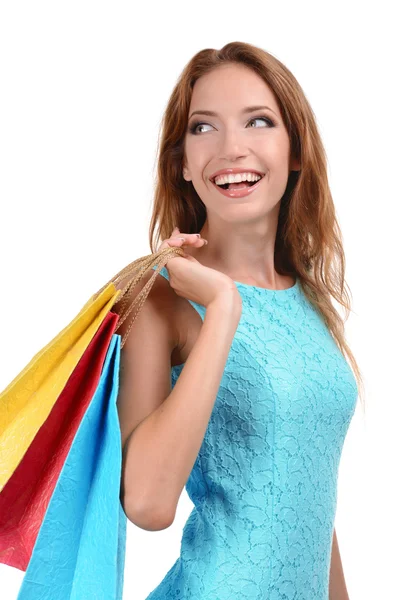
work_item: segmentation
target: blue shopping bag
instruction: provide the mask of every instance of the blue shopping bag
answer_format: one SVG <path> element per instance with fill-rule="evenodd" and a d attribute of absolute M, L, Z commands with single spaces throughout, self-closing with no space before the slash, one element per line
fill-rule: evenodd
<path fill-rule="evenodd" d="M 98 386 L 77 431 L 45 514 L 18 596 L 18 600 L 121 600 L 123 590 L 127 519 L 120 501 L 121 463 L 122 459 L 121 436 L 116 401 L 118 392 L 121 345 L 121 336 L 115 333 L 111 339 Z"/>

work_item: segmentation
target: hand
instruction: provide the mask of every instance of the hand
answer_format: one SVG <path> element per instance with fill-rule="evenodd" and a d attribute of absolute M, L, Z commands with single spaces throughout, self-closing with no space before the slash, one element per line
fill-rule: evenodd
<path fill-rule="evenodd" d="M 232 279 L 219 271 L 204 266 L 192 256 L 185 254 L 185 257 L 177 256 L 173 256 L 169 258 L 165 266 L 169 274 L 169 281 L 176 294 L 206 307 L 217 299 L 225 296 L 228 305 L 231 297 L 234 302 L 234 306 L 241 306 L 241 297 Z M 173 231 L 170 238 L 163 241 L 157 250 L 157 252 L 167 247 L 182 247 L 189 244 L 198 248 L 204 246 L 207 241 L 196 234 L 182 234 L 177 227 Z"/>

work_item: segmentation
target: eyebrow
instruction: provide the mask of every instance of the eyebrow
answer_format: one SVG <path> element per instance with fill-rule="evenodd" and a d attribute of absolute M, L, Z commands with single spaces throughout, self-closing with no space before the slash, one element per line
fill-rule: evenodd
<path fill-rule="evenodd" d="M 267 109 L 276 114 L 270 107 L 262 105 L 257 105 L 253 106 L 246 107 L 241 111 L 243 115 L 244 114 L 250 113 L 259 110 L 263 109 Z M 216 117 L 220 116 L 216 112 L 208 110 L 199 110 L 192 112 L 192 113 L 189 118 L 190 119 L 193 115 L 198 114 Z"/>

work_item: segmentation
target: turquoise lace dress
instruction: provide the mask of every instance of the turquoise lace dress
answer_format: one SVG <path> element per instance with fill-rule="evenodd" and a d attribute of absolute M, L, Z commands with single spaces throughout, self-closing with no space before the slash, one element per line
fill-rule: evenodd
<path fill-rule="evenodd" d="M 242 313 L 232 344 L 218 393 L 201 447 L 185 487 L 194 507 L 183 529 L 180 555 L 163 579 L 146 600 L 328 600 L 330 561 L 337 497 L 338 468 L 344 440 L 356 406 L 357 387 L 354 375 L 317 311 L 306 298 L 299 280 L 287 290 L 271 290 L 235 282 L 242 299 Z M 174 386 L 183 368 L 180 364 L 171 369 L 171 381 Z M 206 307 L 188 300 L 204 321 Z M 159 273 L 168 279 L 168 272 L 165 267 Z"/>

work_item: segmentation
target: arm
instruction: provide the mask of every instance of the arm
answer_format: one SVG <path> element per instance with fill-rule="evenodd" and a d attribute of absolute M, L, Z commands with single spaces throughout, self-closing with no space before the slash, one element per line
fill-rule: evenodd
<path fill-rule="evenodd" d="M 347 590 L 344 576 L 337 538 L 335 529 L 334 528 L 332 546 L 329 587 L 329 600 L 349 600 L 349 596 Z"/>
<path fill-rule="evenodd" d="M 192 469 L 201 446 L 216 398 L 234 335 L 240 318 L 241 308 L 233 291 L 229 290 L 209 305 L 199 334 L 174 388 L 161 404 L 144 419 L 132 432 L 125 445 L 124 470 L 126 505 L 130 520 L 143 529 L 150 530 L 164 529 L 173 522 L 178 500 Z M 170 363 L 164 360 L 170 378 Z"/>

